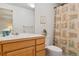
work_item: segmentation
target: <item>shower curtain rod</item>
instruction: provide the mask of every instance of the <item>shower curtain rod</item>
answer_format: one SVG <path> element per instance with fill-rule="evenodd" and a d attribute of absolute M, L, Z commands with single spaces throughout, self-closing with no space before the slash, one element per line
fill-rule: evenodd
<path fill-rule="evenodd" d="M 60 6 L 62 6 L 68 3 L 62 3 L 58 5 L 53 8 L 56 8 Z"/>

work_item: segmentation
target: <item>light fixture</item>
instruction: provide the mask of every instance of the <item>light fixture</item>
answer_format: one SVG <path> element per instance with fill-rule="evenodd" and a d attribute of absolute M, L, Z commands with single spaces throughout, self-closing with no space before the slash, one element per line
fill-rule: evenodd
<path fill-rule="evenodd" d="M 33 3 L 28 3 L 28 6 L 32 8 L 35 8 L 35 4 Z"/>

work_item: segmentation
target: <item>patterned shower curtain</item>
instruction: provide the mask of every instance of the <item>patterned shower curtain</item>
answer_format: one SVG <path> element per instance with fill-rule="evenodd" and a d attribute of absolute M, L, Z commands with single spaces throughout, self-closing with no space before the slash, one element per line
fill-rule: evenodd
<path fill-rule="evenodd" d="M 60 7 L 55 8 L 55 31 L 54 35 L 55 41 L 54 39 L 55 43 L 54 44 L 59 47 L 62 48 L 64 56 L 65 55 L 72 55 L 70 56 L 74 55 L 72 56 L 79 55 L 79 4 L 77 3 L 71 3 L 69 4 L 65 4 L 62 6 L 58 6 Z"/>

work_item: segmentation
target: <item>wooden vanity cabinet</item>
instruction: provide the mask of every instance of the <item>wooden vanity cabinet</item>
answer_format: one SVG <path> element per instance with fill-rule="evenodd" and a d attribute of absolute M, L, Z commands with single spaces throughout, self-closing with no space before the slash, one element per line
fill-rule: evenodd
<path fill-rule="evenodd" d="M 44 39 L 45 41 L 44 37 L 42 38 L 28 39 L 19 39 L 22 41 L 14 41 L 16 42 L 13 41 L 5 43 L 2 43 L 0 46 L 0 55 L 5 56 L 45 56 L 45 44 Z"/>

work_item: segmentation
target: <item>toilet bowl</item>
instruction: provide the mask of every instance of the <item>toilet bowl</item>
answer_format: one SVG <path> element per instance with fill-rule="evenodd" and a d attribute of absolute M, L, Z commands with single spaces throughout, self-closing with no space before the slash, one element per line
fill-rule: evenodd
<path fill-rule="evenodd" d="M 58 47 L 51 45 L 53 46 L 46 46 L 46 55 L 49 56 L 62 56 L 62 49 Z"/>

